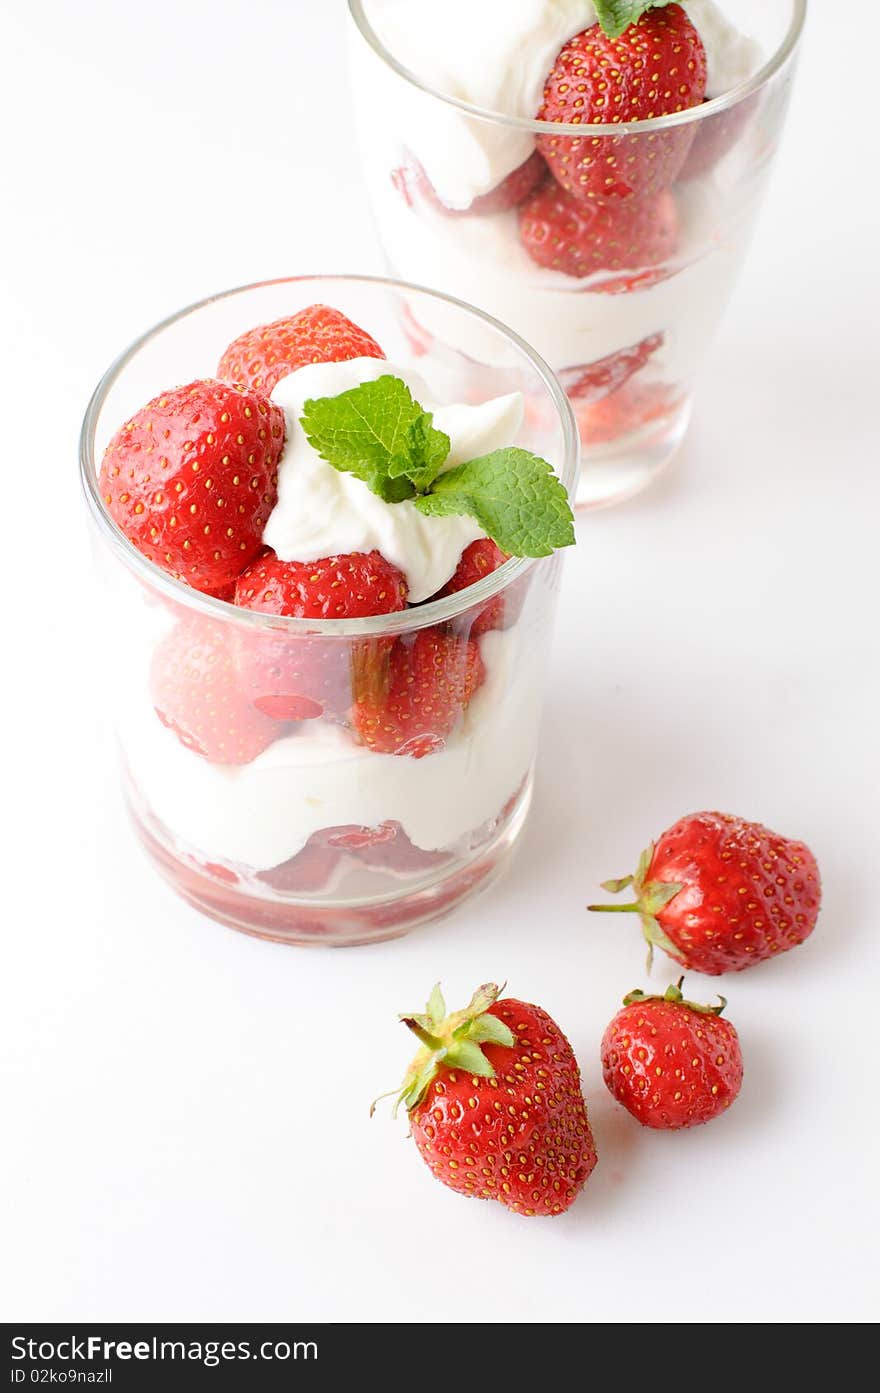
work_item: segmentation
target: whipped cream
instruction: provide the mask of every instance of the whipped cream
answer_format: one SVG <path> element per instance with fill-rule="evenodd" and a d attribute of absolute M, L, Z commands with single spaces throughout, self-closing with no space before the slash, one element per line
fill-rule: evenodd
<path fill-rule="evenodd" d="M 545 82 L 561 47 L 571 37 L 598 22 L 593 0 L 446 0 L 439 15 L 436 0 L 365 0 L 366 16 L 388 52 L 432 89 L 492 112 L 534 119 L 541 104 Z M 491 190 L 530 156 L 535 145 L 531 133 L 474 118 L 404 83 L 371 53 L 365 56 L 375 96 L 397 114 L 395 123 L 443 202 L 452 209 L 466 209 L 476 197 Z M 684 0 L 684 6 L 703 39 L 708 65 L 707 96 L 716 97 L 747 80 L 761 66 L 761 47 L 731 24 L 714 0 Z"/>
<path fill-rule="evenodd" d="M 376 358 L 361 358 L 342 362 L 307 365 L 278 382 L 271 396 L 285 411 L 287 436 L 279 468 L 278 500 L 266 524 L 262 540 L 283 560 L 308 562 L 335 555 L 376 550 L 406 575 L 410 602 L 419 603 L 437 592 L 452 577 L 465 547 L 486 534 L 470 516 L 426 517 L 409 502 L 387 504 L 352 474 L 340 472 L 321 458 L 307 439 L 300 420 L 307 399 L 336 396 L 363 383 L 389 374 L 403 379 L 420 405 L 433 412 L 435 427 L 450 436 L 451 448 L 447 468 L 513 443 L 523 420 L 523 398 L 518 392 L 476 405 L 431 406 L 425 384 L 410 370 Z"/>
<path fill-rule="evenodd" d="M 300 731 L 274 743 L 250 764 L 238 767 L 213 765 L 185 747 L 158 720 L 141 683 L 131 695 L 121 733 L 129 772 L 146 805 L 183 845 L 210 858 L 265 871 L 299 852 L 314 832 L 333 826 L 373 826 L 398 820 L 413 843 L 424 851 L 447 848 L 497 816 L 528 774 L 534 754 L 542 693 L 542 640 L 518 625 L 507 631 L 485 633 L 479 641 L 487 677 L 442 751 L 421 759 L 379 754 L 356 744 L 350 733 L 323 721 L 306 722 Z"/>

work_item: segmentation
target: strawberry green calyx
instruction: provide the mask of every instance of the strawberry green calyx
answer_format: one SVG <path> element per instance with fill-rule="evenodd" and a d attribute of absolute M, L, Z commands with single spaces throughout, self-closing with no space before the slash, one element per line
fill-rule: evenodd
<path fill-rule="evenodd" d="M 727 999 L 719 993 L 719 1005 L 713 1006 L 694 1002 L 684 998 L 681 990 L 684 980 L 682 975 L 676 984 L 671 984 L 662 995 L 656 994 L 647 994 L 637 989 L 627 994 L 623 1000 L 623 1005 L 629 1005 L 651 1001 L 661 1001 L 682 1006 L 699 1014 L 720 1016 L 723 1012 L 727 1005 Z"/>
<path fill-rule="evenodd" d="M 623 904 L 595 904 L 587 906 L 589 911 L 600 912 L 638 913 L 641 919 L 643 934 L 648 946 L 648 969 L 650 970 L 655 946 L 674 956 L 679 951 L 663 929 L 657 917 L 662 910 L 684 887 L 681 883 L 646 880 L 654 852 L 654 844 L 652 843 L 643 851 L 634 875 L 602 882 L 602 888 L 615 895 L 631 885 L 637 897 L 635 901 Z"/>
<path fill-rule="evenodd" d="M 458 1068 L 474 1076 L 492 1078 L 496 1072 L 481 1047 L 488 1043 L 513 1047 L 516 1039 L 507 1025 L 488 1011 L 497 1000 L 503 988 L 491 983 L 479 987 L 466 1008 L 449 1014 L 438 982 L 432 990 L 424 1012 L 401 1016 L 400 1020 L 414 1033 L 421 1043 L 421 1048 L 410 1064 L 400 1089 L 393 1091 L 396 1098 L 393 1113 L 395 1117 L 402 1103 L 410 1112 L 422 1101 L 428 1089 L 441 1070 Z M 371 1116 L 376 1106 L 375 1102 L 371 1108 Z"/>
<path fill-rule="evenodd" d="M 595 7 L 599 24 L 606 35 L 612 38 L 618 37 L 631 25 L 637 23 L 644 13 L 651 9 L 665 6 L 671 0 L 595 0 Z"/>

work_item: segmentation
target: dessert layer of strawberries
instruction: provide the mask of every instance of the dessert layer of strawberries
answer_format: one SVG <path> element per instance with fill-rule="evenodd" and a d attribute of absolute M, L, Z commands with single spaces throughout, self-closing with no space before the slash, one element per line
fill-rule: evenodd
<path fill-rule="evenodd" d="M 674 190 L 706 174 L 729 151 L 740 135 L 748 103 L 703 123 L 689 123 L 665 130 L 640 132 L 635 123 L 682 112 L 706 101 L 707 57 L 699 32 L 680 4 L 648 9 L 618 35 L 610 37 L 598 23 L 572 36 L 559 51 L 545 81 L 542 101 L 534 116 L 545 123 L 585 127 L 584 135 L 541 133 L 529 158 L 495 188 L 463 209 L 446 207 L 416 157 L 410 154 L 392 174 L 392 182 L 411 208 L 421 204 L 453 219 L 516 211 L 517 236 L 531 260 L 543 269 L 580 280 L 590 278 L 589 291 L 613 296 L 646 289 L 673 274 L 683 234 Z M 585 444 L 600 444 L 626 434 L 675 409 L 682 394 L 677 386 L 655 382 L 647 387 L 632 381 L 665 341 L 661 331 L 610 355 L 608 362 L 563 368 Z M 589 391 L 577 392 L 577 377 L 595 368 L 609 368 L 607 380 L 589 382 Z M 624 125 L 628 128 L 620 135 L 590 135 L 589 126 Z"/>
<path fill-rule="evenodd" d="M 311 620 L 350 620 L 399 612 L 409 607 L 405 575 L 377 551 L 284 562 L 262 543 L 264 527 L 276 501 L 278 467 L 285 439 L 285 414 L 268 396 L 282 377 L 308 364 L 385 356 L 372 337 L 335 309 L 318 305 L 241 335 L 221 356 L 216 379 L 195 381 L 161 394 L 128 420 L 107 445 L 98 480 L 108 512 L 132 543 L 157 566 L 194 589 L 265 617 Z M 160 720 L 187 748 L 215 764 L 247 764 L 297 723 L 323 718 L 348 729 L 353 742 L 380 753 L 418 758 L 439 751 L 485 677 L 477 639 L 490 628 L 503 628 L 514 616 L 503 595 L 487 603 L 465 634 L 431 626 L 405 638 L 339 638 L 230 624 L 193 614 L 183 617 L 158 645 L 152 660 L 151 697 Z M 470 543 L 440 594 L 445 597 L 477 582 L 508 559 L 487 537 Z"/>
<path fill-rule="evenodd" d="M 675 252 L 679 232 L 675 204 L 668 191 L 675 182 L 702 173 L 722 155 L 736 136 L 735 122 L 728 121 L 722 133 L 715 124 L 699 133 L 693 123 L 658 132 L 628 131 L 618 137 L 541 134 L 531 157 L 494 189 L 463 210 L 446 208 L 415 159 L 393 173 L 394 182 L 408 202 L 420 197 L 454 218 L 518 209 L 520 236 L 526 251 L 540 266 L 577 277 L 659 266 Z M 648 11 L 616 37 L 609 37 L 597 23 L 573 37 L 563 46 L 546 78 L 542 104 L 534 116 L 543 122 L 580 126 L 628 124 L 673 114 L 700 105 L 706 98 L 707 57 L 698 31 L 679 4 Z M 626 277 L 617 283 L 612 276 L 595 287 L 610 292 L 632 288 Z"/>

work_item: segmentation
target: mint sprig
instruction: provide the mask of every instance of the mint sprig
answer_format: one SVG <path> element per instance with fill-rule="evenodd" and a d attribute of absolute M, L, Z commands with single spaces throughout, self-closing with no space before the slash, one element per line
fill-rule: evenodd
<path fill-rule="evenodd" d="M 637 23 L 644 13 L 650 9 L 665 6 L 671 0 L 594 0 L 598 21 L 604 33 L 611 38 L 619 37 L 630 25 Z"/>
<path fill-rule="evenodd" d="M 575 544 L 573 517 L 565 489 L 546 461 L 521 448 L 507 447 L 462 464 L 438 476 L 429 493 L 416 499 L 415 506 L 427 516 L 466 514 L 473 516 L 485 532 L 509 555 L 539 557 L 551 554 L 555 549 Z"/>
<path fill-rule="evenodd" d="M 403 380 L 387 375 L 334 397 L 306 401 L 301 423 L 312 447 L 339 471 L 353 473 L 388 503 L 396 503 L 412 497 L 429 484 L 437 474 L 451 447 L 449 437 L 433 428 L 432 416 L 416 404 Z"/>
<path fill-rule="evenodd" d="M 404 381 L 389 374 L 333 397 L 306 400 L 300 422 L 311 445 L 324 460 L 338 470 L 355 475 L 388 504 L 410 500 L 426 516 L 468 515 L 474 518 L 485 533 L 509 556 L 541 557 L 575 542 L 573 517 L 565 489 L 547 461 L 519 447 L 504 448 L 443 471 L 452 446 L 448 436 L 434 427 L 432 414 L 416 403 Z"/>

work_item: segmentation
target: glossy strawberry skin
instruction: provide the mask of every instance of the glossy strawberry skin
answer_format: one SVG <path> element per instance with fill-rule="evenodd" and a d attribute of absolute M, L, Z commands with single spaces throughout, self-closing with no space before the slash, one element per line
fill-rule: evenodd
<path fill-rule="evenodd" d="M 110 441 L 100 467 L 99 486 L 110 515 L 133 544 L 155 564 L 196 589 L 214 595 L 223 594 L 260 549 L 263 529 L 276 500 L 277 469 L 284 441 L 284 416 L 280 409 L 260 395 L 206 379 L 163 393 L 135 414 Z"/>
<path fill-rule="evenodd" d="M 498 186 L 475 198 L 466 209 L 452 209 L 442 202 L 420 163 L 411 157 L 392 173 L 392 183 L 411 208 L 420 197 L 438 210 L 449 217 L 489 215 L 507 211 L 521 204 L 545 177 L 547 172 L 546 165 L 539 151 L 535 150 L 529 158 L 509 174 Z"/>
<path fill-rule="evenodd" d="M 284 732 L 282 727 L 254 709 L 239 689 L 235 664 L 226 641 L 225 627 L 202 618 L 191 617 L 178 623 L 157 646 L 151 666 L 150 693 L 159 720 L 190 750 L 213 763 L 225 765 L 249 764 Z"/>
<path fill-rule="evenodd" d="M 719 812 L 705 812 L 682 818 L 656 841 L 645 882 L 675 882 L 685 887 L 656 915 L 658 923 L 677 950 L 672 956 L 687 968 L 711 975 L 742 970 L 797 946 L 813 932 L 821 903 L 821 881 L 815 857 L 804 843 L 779 836 L 762 825 Z"/>
<path fill-rule="evenodd" d="M 510 558 L 490 538 L 474 540 L 464 551 L 454 574 L 434 598 L 442 598 L 461 591 L 480 581 L 503 565 Z M 522 597 L 517 601 L 506 592 L 494 597 L 483 607 L 473 620 L 470 627 L 470 638 L 475 639 L 484 633 L 494 629 L 503 629 L 513 622 L 522 605 Z"/>
<path fill-rule="evenodd" d="M 666 192 L 611 208 L 578 200 L 549 180 L 519 208 L 520 237 L 528 254 L 539 266 L 581 279 L 602 273 L 605 279 L 597 282 L 594 289 L 606 293 L 619 293 L 645 288 L 661 277 L 659 268 L 674 254 L 677 246 L 679 221 L 672 193 Z"/>
<path fill-rule="evenodd" d="M 218 364 L 218 377 L 239 387 L 258 391 L 268 396 L 279 380 L 307 364 L 344 361 L 361 357 L 384 358 L 385 354 L 373 338 L 339 311 L 317 303 L 295 314 L 245 332 L 229 345 Z"/>
<path fill-rule="evenodd" d="M 407 605 L 407 583 L 404 575 L 377 551 L 330 557 L 311 562 L 282 561 L 270 550 L 255 561 L 239 578 L 236 585 L 235 604 L 265 614 L 318 620 L 360 618 L 401 611 Z"/>
<path fill-rule="evenodd" d="M 506 1023 L 517 1039 L 514 1047 L 488 1043 L 482 1049 L 495 1071 L 495 1078 L 477 1077 L 460 1070 L 441 1069 L 421 1102 L 409 1114 L 412 1133 L 418 1150 L 436 1178 L 462 1195 L 499 1201 L 514 1212 L 528 1216 L 555 1215 L 569 1209 L 596 1165 L 597 1156 L 581 1089 L 579 1070 L 568 1040 L 550 1016 L 539 1007 L 505 997 L 489 1008 L 489 1013 Z"/>
<path fill-rule="evenodd" d="M 604 1080 L 609 1091 L 644 1126 L 671 1131 L 708 1122 L 727 1109 L 739 1093 L 744 1069 L 738 1035 L 732 1024 L 721 1016 L 695 1011 L 687 1005 L 654 998 L 625 1006 L 611 1021 L 602 1038 L 601 1053 Z"/>
<path fill-rule="evenodd" d="M 679 4 L 648 11 L 615 40 L 605 36 L 598 24 L 574 36 L 562 48 L 547 79 L 539 120 L 583 125 L 634 122 L 677 112 L 701 104 L 706 91 L 706 56 L 700 37 Z M 659 192 L 673 183 L 688 155 L 695 129 L 693 122 L 670 130 L 628 133 L 619 137 L 540 135 L 537 144 L 559 184 L 577 199 L 610 204 Z"/>
<path fill-rule="evenodd" d="M 264 614 L 317 620 L 361 618 L 404 610 L 407 602 L 407 584 L 404 575 L 377 551 L 321 559 L 310 563 L 282 561 L 268 550 L 243 573 L 236 584 L 235 605 Z M 236 653 L 240 686 L 257 708 L 275 719 L 302 720 L 341 713 L 350 703 L 352 641 L 280 632 L 243 632 L 236 634 Z"/>
<path fill-rule="evenodd" d="M 420 630 L 415 636 L 396 640 L 388 658 L 382 691 L 362 695 L 352 708 L 351 720 L 360 740 L 376 752 L 421 758 L 442 750 L 450 733 L 484 679 L 485 673 L 478 646 L 473 640 L 464 639 L 436 628 Z"/>

